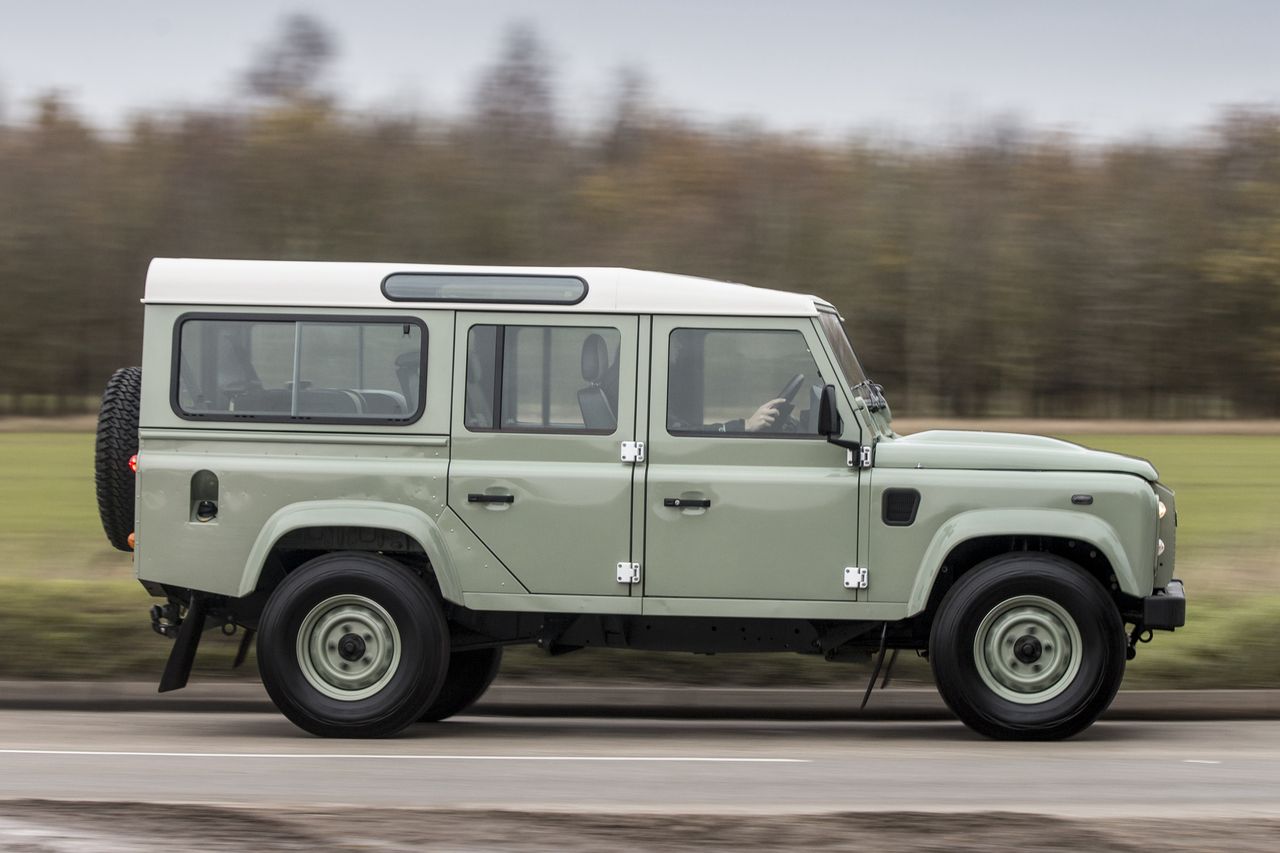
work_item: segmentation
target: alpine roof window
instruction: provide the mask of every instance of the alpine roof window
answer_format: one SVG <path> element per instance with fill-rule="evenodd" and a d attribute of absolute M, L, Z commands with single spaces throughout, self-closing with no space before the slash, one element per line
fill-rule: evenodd
<path fill-rule="evenodd" d="M 382 289 L 385 296 L 392 301 L 430 302 L 505 303 L 572 305 L 582 301 L 585 297 L 588 285 L 584 279 L 573 276 L 502 274 L 427 273 L 394 273 L 383 281 Z"/>

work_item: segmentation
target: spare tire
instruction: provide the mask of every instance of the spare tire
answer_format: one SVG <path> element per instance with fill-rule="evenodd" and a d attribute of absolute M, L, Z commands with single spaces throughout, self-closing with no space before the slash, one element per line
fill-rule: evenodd
<path fill-rule="evenodd" d="M 138 433 L 140 402 L 141 367 L 128 367 L 117 370 L 110 379 L 103 394 L 97 426 L 95 456 L 95 479 L 98 507 L 104 530 L 111 544 L 121 551 L 132 551 L 127 538 L 134 529 L 135 497 L 135 475 L 128 462 L 138 451 Z"/>

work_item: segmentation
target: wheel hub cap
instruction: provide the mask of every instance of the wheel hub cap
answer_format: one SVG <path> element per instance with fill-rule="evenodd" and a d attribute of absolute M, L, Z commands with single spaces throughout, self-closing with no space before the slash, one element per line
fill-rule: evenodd
<path fill-rule="evenodd" d="M 338 649 L 339 653 L 343 659 L 349 662 L 359 660 L 363 657 L 366 650 L 366 644 L 362 637 L 355 634 L 347 634 L 338 642 Z"/>
<path fill-rule="evenodd" d="M 1015 651 L 1015 655 L 1018 661 L 1025 664 L 1032 664 L 1040 658 L 1042 651 L 1042 647 L 1040 641 L 1031 635 L 1026 635 L 1014 642 Z"/>
<path fill-rule="evenodd" d="M 1011 598 L 998 604 L 983 619 L 974 638 L 974 657 L 978 672 L 985 685 L 1002 698 L 1021 704 L 1034 704 L 1046 701 L 1058 695 L 1070 685 L 1080 668 L 1082 649 L 1081 634 L 1073 618 L 1060 604 L 1039 596 L 1028 595 Z"/>
<path fill-rule="evenodd" d="M 386 686 L 396 672 L 400 660 L 401 646 L 396 624 L 385 608 L 367 597 L 355 595 L 332 596 L 318 604 L 303 619 L 297 638 L 297 656 L 302 673 L 311 686 L 328 697 L 345 701 L 354 701 L 372 696 Z"/>

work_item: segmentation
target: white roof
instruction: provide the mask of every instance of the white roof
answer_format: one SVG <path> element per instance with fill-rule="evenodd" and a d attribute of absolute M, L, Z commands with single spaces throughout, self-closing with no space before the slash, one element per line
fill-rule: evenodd
<path fill-rule="evenodd" d="M 621 313 L 815 316 L 815 297 L 696 277 L 619 268 L 453 266 L 441 265 L 155 258 L 149 265 L 144 302 L 152 304 L 369 308 L 404 310 L 409 307 L 511 310 L 512 305 L 399 301 L 386 299 L 381 289 L 383 279 L 393 273 L 429 272 L 434 273 L 566 275 L 579 277 L 589 282 L 586 297 L 576 305 L 525 305 L 521 310 Z"/>

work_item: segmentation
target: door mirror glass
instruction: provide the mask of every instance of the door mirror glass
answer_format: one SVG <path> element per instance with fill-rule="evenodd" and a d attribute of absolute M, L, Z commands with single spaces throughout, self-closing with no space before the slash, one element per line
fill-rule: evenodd
<path fill-rule="evenodd" d="M 838 438 L 843 432 L 837 407 L 836 389 L 834 385 L 826 385 L 822 390 L 819 406 L 818 417 L 818 433 L 829 439 Z"/>

